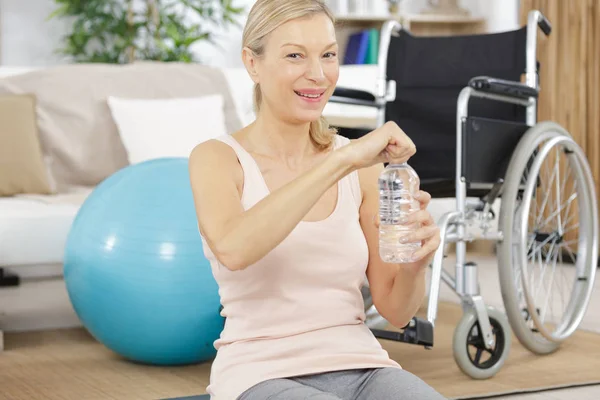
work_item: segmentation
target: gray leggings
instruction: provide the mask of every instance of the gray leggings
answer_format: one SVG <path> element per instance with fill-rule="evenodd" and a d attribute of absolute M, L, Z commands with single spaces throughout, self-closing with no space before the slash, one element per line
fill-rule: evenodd
<path fill-rule="evenodd" d="M 393 400 L 397 399 L 410 400 L 445 400 L 445 398 L 422 380 L 409 372 L 398 368 L 375 368 L 337 371 L 282 379 L 272 379 L 258 384 L 245 391 L 237 400 L 299 400 L 303 399 L 320 400 Z"/>

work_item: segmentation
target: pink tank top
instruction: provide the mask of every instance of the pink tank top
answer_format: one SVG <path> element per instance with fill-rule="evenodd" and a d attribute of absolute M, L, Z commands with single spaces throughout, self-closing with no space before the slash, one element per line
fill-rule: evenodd
<path fill-rule="evenodd" d="M 324 220 L 313 222 L 301 221 L 279 245 L 256 263 L 241 271 L 231 271 L 218 262 L 203 239 L 204 251 L 211 264 L 213 273 L 218 285 L 226 323 L 219 339 L 214 344 L 218 354 L 212 364 L 210 382 L 207 391 L 213 400 L 233 400 L 253 385 L 269 379 L 345 369 L 379 367 L 401 367 L 392 360 L 365 324 L 364 304 L 360 289 L 364 281 L 368 259 L 368 248 L 359 220 L 361 193 L 357 171 L 339 180 L 337 204 L 332 214 Z M 231 146 L 236 153 L 244 173 L 242 201 L 244 209 L 249 209 L 267 195 L 269 191 L 257 164 L 251 155 L 231 136 L 224 136 L 217 139 Z M 349 140 L 338 135 L 335 142 L 335 148 L 348 144 Z"/>

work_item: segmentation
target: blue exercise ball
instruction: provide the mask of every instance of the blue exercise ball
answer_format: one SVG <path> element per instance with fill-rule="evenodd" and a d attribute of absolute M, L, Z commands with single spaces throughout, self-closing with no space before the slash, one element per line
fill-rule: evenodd
<path fill-rule="evenodd" d="M 64 263 L 64 279 L 69 297 L 75 311 L 84 326 L 97 340 L 116 353 L 135 362 L 157 365 L 182 365 L 202 362 L 212 359 L 216 353 L 213 344 L 223 329 L 224 319 L 220 314 L 220 296 L 208 261 L 204 256 L 189 179 L 188 160 L 184 158 L 160 158 L 128 166 L 115 173 L 100 183 L 84 202 L 74 220 L 67 239 Z"/>

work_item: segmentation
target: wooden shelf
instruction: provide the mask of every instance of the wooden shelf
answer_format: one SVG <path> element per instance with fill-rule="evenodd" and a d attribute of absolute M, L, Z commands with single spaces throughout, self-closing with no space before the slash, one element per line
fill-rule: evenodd
<path fill-rule="evenodd" d="M 343 22 L 362 22 L 379 23 L 391 20 L 405 21 L 412 23 L 443 24 L 463 24 L 480 23 L 485 21 L 485 18 L 476 16 L 453 16 L 429 14 L 400 14 L 378 15 L 360 15 L 347 14 L 343 15 L 337 15 L 336 20 Z"/>
<path fill-rule="evenodd" d="M 486 30 L 487 21 L 484 17 L 471 15 L 446 15 L 422 13 L 418 14 L 414 14 L 399 13 L 399 14 L 378 15 L 350 14 L 335 15 L 338 23 L 337 33 L 342 59 L 344 53 L 349 35 L 359 30 L 374 28 L 379 30 L 387 20 L 396 20 L 400 22 L 403 28 L 409 31 L 416 36 L 445 36 L 469 34 L 484 33 Z"/>
<path fill-rule="evenodd" d="M 399 15 L 360 15 L 346 14 L 344 15 L 336 15 L 335 17 L 337 21 L 352 22 L 371 22 L 375 23 L 379 22 L 383 22 L 394 19 L 399 20 Z"/>
<path fill-rule="evenodd" d="M 399 18 L 408 21 L 412 23 L 444 24 L 474 24 L 481 23 L 485 21 L 485 17 L 473 16 L 451 16 L 447 15 L 425 14 L 412 14 L 408 15 L 404 15 Z"/>

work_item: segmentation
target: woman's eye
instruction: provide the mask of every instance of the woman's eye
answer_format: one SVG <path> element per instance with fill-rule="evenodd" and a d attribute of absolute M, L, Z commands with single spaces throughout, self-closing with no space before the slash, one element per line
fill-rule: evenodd
<path fill-rule="evenodd" d="M 338 55 L 334 52 L 329 52 L 325 54 L 325 57 L 328 58 L 333 58 L 337 56 Z"/>
<path fill-rule="evenodd" d="M 288 55 L 289 58 L 297 59 L 301 57 L 301 54 L 297 53 L 293 53 Z"/>

